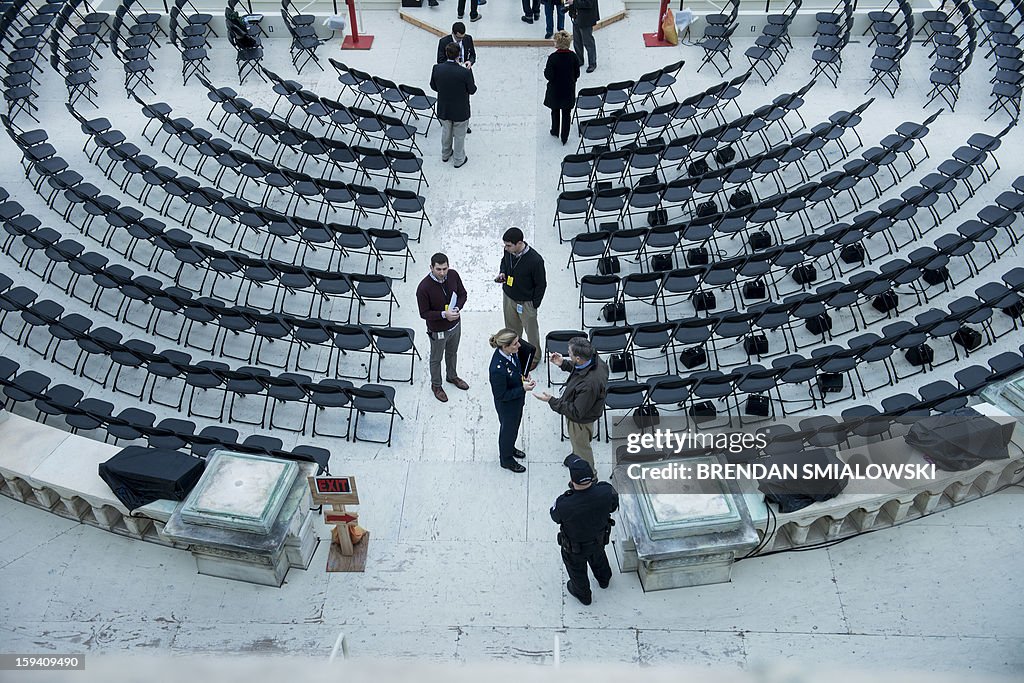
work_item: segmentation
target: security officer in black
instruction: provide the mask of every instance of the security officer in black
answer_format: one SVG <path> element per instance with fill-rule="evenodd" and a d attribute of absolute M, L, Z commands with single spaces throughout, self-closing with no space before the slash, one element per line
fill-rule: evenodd
<path fill-rule="evenodd" d="M 552 520 L 562 526 L 558 537 L 562 558 L 569 577 L 565 588 L 584 605 L 591 604 L 592 596 L 587 569 L 588 563 L 601 589 L 609 585 L 612 573 L 605 551 L 614 521 L 610 516 L 618 507 L 618 495 L 611 483 L 595 481 L 595 475 L 589 463 L 573 453 L 564 461 L 570 472 L 570 489 L 558 497 L 550 511 Z"/>

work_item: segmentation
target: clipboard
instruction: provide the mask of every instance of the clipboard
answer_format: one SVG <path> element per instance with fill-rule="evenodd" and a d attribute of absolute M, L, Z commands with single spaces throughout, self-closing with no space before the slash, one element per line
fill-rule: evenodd
<path fill-rule="evenodd" d="M 524 340 L 520 339 L 520 348 L 517 353 L 517 357 L 523 378 L 528 375 L 530 366 L 537 354 L 537 348 L 533 346 Z"/>

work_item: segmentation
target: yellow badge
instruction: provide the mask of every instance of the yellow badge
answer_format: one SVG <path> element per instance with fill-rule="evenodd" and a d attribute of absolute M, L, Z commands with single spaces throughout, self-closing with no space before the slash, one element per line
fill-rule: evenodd
<path fill-rule="evenodd" d="M 507 276 L 505 285 L 512 287 L 514 282 L 514 277 L 512 276 Z"/>

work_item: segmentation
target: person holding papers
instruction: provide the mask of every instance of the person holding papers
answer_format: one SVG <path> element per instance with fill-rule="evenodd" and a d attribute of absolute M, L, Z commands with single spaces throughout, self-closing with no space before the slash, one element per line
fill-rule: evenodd
<path fill-rule="evenodd" d="M 536 384 L 529 376 L 528 371 L 524 366 L 525 359 L 520 357 L 521 344 L 518 334 L 512 330 L 504 328 L 490 337 L 489 342 L 491 347 L 495 349 L 489 368 L 489 380 L 500 425 L 498 441 L 500 466 L 516 473 L 526 472 L 526 468 L 516 460 L 526 458 L 525 453 L 515 447 L 522 418 L 526 392 L 532 390 Z"/>
<path fill-rule="evenodd" d="M 429 363 L 432 389 L 436 399 L 445 403 L 448 399 L 441 382 L 441 363 L 444 358 L 447 382 L 462 390 L 467 390 L 470 386 L 457 374 L 457 356 L 461 333 L 461 314 L 467 300 L 467 292 L 458 273 L 449 267 L 448 258 L 444 253 L 436 253 L 431 258 L 430 272 L 418 285 L 416 295 L 420 316 L 426 323 L 430 347 Z"/>

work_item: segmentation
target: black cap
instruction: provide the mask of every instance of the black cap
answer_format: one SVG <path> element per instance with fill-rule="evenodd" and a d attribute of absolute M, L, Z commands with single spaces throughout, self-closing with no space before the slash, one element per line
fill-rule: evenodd
<path fill-rule="evenodd" d="M 566 458 L 565 463 L 569 470 L 571 479 L 573 483 L 580 485 L 588 484 L 593 482 L 595 477 L 594 472 L 590 465 L 578 455 L 572 454 Z"/>

